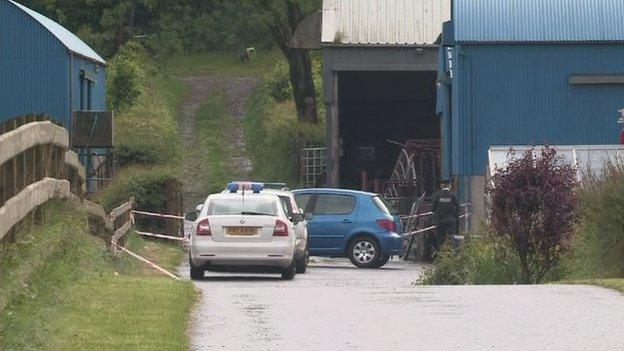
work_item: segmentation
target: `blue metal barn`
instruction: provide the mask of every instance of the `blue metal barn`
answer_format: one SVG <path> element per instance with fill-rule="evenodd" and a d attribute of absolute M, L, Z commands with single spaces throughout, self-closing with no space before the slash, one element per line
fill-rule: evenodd
<path fill-rule="evenodd" d="M 32 114 L 47 114 L 54 120 L 71 130 L 71 113 L 77 110 L 102 110 L 106 109 L 105 94 L 106 75 L 105 70 L 106 62 L 94 51 L 81 40 L 62 26 L 48 18 L 22 5 L 10 0 L 0 0 L 0 122 L 20 116 Z"/>
<path fill-rule="evenodd" d="M 624 107 L 624 22 L 621 17 L 624 12 L 624 2 L 617 0 L 456 0 L 453 9 L 453 20 L 444 24 L 442 44 L 440 48 L 437 111 L 441 117 L 443 173 L 458 177 L 463 198 L 472 198 L 473 204 L 479 205 L 485 184 L 488 148 L 496 145 L 569 144 L 615 144 L 619 142 L 618 110 Z"/>

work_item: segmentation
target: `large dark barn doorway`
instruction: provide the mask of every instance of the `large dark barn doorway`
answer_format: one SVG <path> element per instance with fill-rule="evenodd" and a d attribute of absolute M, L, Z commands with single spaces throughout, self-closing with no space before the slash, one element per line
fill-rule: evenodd
<path fill-rule="evenodd" d="M 358 189 L 362 187 L 362 171 L 366 171 L 369 179 L 386 180 L 390 178 L 401 148 L 388 140 L 403 143 L 412 139 L 440 139 L 440 120 L 435 114 L 436 82 L 436 72 L 343 72 L 339 74 L 339 114 L 339 123 L 342 152 L 340 160 L 340 180 L 342 187 Z"/>

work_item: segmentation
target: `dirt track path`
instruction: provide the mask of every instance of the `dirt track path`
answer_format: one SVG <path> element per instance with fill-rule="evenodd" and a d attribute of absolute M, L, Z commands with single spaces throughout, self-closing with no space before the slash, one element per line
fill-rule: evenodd
<path fill-rule="evenodd" d="M 246 155 L 246 145 L 242 125 L 242 121 L 244 113 L 244 107 L 256 83 L 256 78 L 244 76 L 205 75 L 185 77 L 181 79 L 190 87 L 190 92 L 182 104 L 181 128 L 184 146 L 186 150 L 183 165 L 182 177 L 184 197 L 185 211 L 191 210 L 207 196 L 207 184 L 198 184 L 196 174 L 200 160 L 192 156 L 197 143 L 196 124 L 197 114 L 202 104 L 206 102 L 210 95 L 217 92 L 224 92 L 227 97 L 227 110 L 231 120 L 229 126 L 224 126 L 224 130 L 229 130 L 233 134 L 229 139 L 232 143 L 228 148 L 233 151 L 231 155 L 231 163 L 234 169 L 234 173 L 238 175 L 250 176 L 252 169 L 251 161 Z"/>

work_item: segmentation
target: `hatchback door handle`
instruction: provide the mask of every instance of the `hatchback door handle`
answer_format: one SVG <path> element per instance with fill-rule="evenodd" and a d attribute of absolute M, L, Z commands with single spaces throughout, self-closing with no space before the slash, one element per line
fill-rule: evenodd
<path fill-rule="evenodd" d="M 350 223 L 354 222 L 350 219 L 346 218 L 344 219 L 343 220 L 342 218 L 341 223 Z"/>

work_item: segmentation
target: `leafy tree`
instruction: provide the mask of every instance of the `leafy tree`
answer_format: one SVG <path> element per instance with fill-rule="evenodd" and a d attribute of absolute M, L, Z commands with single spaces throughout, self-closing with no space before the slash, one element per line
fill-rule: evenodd
<path fill-rule="evenodd" d="M 257 0 L 260 7 L 264 12 L 262 15 L 274 41 L 288 61 L 290 78 L 299 121 L 318 123 L 317 106 L 314 80 L 312 73 L 312 63 L 309 50 L 291 48 L 289 45 L 298 25 L 306 16 L 315 12 L 320 6 L 320 2 L 316 0 Z"/>
<path fill-rule="evenodd" d="M 563 253 L 569 250 L 577 217 L 578 203 L 575 188 L 577 184 L 575 171 L 571 166 L 564 164 L 554 149 L 546 147 L 538 155 L 532 148 L 518 158 L 513 160 L 514 152 L 510 152 L 508 168 L 500 170 L 493 178 L 493 185 L 489 190 L 491 197 L 491 226 L 498 235 L 508 236 L 519 259 L 522 269 L 522 279 L 524 284 L 539 283 L 558 261 Z"/>
<path fill-rule="evenodd" d="M 253 1 L 209 0 L 180 0 L 172 1 L 150 0 L 21 0 L 20 2 L 58 22 L 76 34 L 104 57 L 113 57 L 122 45 L 137 36 L 141 41 L 153 54 L 164 55 L 222 50 L 239 50 L 245 47 L 267 48 L 272 46 L 272 39 L 263 19 L 259 16 L 262 12 Z"/>

